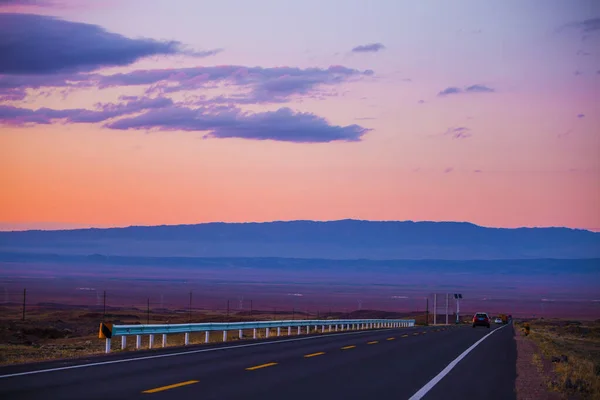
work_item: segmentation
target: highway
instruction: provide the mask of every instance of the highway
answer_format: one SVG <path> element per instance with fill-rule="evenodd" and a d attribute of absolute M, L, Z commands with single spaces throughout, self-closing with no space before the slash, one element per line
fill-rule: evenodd
<path fill-rule="evenodd" d="M 216 344 L 96 356 L 84 359 L 0 367 L 0 398 L 4 400 L 15 399 L 201 399 L 264 399 L 276 396 L 282 399 L 373 399 L 380 398 L 425 400 L 463 398 L 492 399 L 515 399 L 516 350 L 512 325 L 496 326 L 490 329 L 465 326 L 434 326 L 295 336 L 255 341 L 250 340 Z"/>

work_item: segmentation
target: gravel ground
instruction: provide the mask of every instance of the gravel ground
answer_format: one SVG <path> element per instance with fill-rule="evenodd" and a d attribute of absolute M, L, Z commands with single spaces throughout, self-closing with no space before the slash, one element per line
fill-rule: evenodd
<path fill-rule="evenodd" d="M 536 344 L 522 335 L 522 333 L 517 332 L 515 338 L 517 346 L 517 377 L 516 382 L 517 400 L 559 400 L 563 398 L 559 393 L 550 391 L 548 386 L 549 378 L 552 373 L 552 365 L 540 357 L 540 353 L 537 349 Z"/>

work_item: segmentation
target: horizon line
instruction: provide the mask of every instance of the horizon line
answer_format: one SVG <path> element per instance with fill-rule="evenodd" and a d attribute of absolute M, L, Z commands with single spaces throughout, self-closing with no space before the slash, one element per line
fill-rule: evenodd
<path fill-rule="evenodd" d="M 70 223 L 54 222 L 22 223 L 24 222 L 0 222 L 0 232 L 37 232 L 42 231 L 46 232 L 59 231 L 90 230 L 140 228 L 165 227 L 192 226 L 198 225 L 221 224 L 237 225 L 244 224 L 261 224 L 284 223 L 303 222 L 328 223 L 350 221 L 360 222 L 389 223 L 431 223 L 442 224 L 446 223 L 463 224 L 467 224 L 482 228 L 493 229 L 508 229 L 512 230 L 523 229 L 566 229 L 596 233 L 600 233 L 600 228 L 586 228 L 562 226 L 524 226 L 502 227 L 481 225 L 468 221 L 461 221 L 443 220 L 439 221 L 429 220 L 377 220 L 346 218 L 341 219 L 326 220 L 308 219 L 280 220 L 256 221 L 210 221 L 189 223 L 146 225 L 99 225 Z M 56 228 L 52 228 L 34 227 L 37 225 L 56 225 Z M 23 225 L 23 228 L 18 228 L 19 225 Z M 57 227 L 64 224 L 63 228 Z"/>

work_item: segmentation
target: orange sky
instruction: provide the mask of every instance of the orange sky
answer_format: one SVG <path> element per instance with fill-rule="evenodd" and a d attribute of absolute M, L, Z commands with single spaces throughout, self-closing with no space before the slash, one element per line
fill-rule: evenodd
<path fill-rule="evenodd" d="M 523 44 L 495 24 L 482 39 L 449 39 L 440 27 L 440 47 L 428 53 L 409 52 L 410 39 L 394 40 L 393 29 L 370 35 L 374 41 L 387 39 L 384 53 L 361 55 L 335 54 L 331 48 L 319 49 L 317 41 L 307 53 L 305 42 L 292 44 L 279 54 L 280 38 L 251 53 L 252 34 L 240 39 L 238 46 L 209 59 L 165 58 L 145 60 L 119 71 L 200 65 L 242 65 L 318 67 L 341 64 L 350 68 L 375 70 L 375 76 L 328 88 L 337 95 L 318 100 L 308 95 L 295 95 L 285 104 L 244 105 L 245 111 L 258 112 L 286 107 L 324 117 L 332 126 L 357 124 L 372 129 L 360 142 L 298 143 L 241 139 L 202 139 L 206 132 L 125 130 L 108 129 L 99 124 L 69 124 L 58 121 L 45 125 L 19 126 L 0 117 L 0 229 L 177 224 L 216 221 L 325 220 L 342 219 L 466 221 L 491 227 L 560 226 L 600 230 L 600 75 L 586 70 L 580 59 L 553 61 L 561 54 L 579 49 L 576 39 L 545 40 L 544 32 L 562 21 L 559 11 L 542 15 Z M 62 109 L 93 108 L 96 103 L 114 102 L 122 95 L 142 95 L 144 87 L 119 87 L 108 89 L 77 89 L 63 99 L 57 92 L 47 98 L 37 97 L 34 89 L 23 102 L 3 101 L 0 106 Z M 92 10 L 67 8 L 51 12 L 71 20 L 98 23 L 117 33 L 136 37 L 115 16 L 132 8 L 131 4 L 120 11 L 118 3 L 94 16 Z M 156 37 L 170 37 L 166 32 L 185 43 L 196 44 L 191 23 L 180 16 L 180 27 L 175 16 L 167 16 Z M 494 87 L 495 93 L 461 94 L 444 98 L 435 95 L 443 88 L 483 83 Z M 455 51 L 470 55 L 471 62 L 441 64 L 434 54 Z M 476 50 L 488 44 L 505 53 L 486 68 L 485 51 L 479 57 Z M 449 128 L 467 126 L 473 136 L 456 140 L 442 134 Z M 222 31 L 212 43 L 205 43 L 206 48 L 221 47 L 234 33 Z M 339 39 L 342 51 L 358 41 L 357 37 Z M 142 26 L 136 35 L 153 37 L 151 30 Z M 282 31 L 285 37 L 297 37 L 300 33 Z M 579 77 L 571 72 L 577 68 L 587 71 Z M 592 55 L 584 62 L 598 61 L 598 55 Z M 159 12 L 160 7 L 150 6 L 148 12 Z M 529 47 L 535 54 L 523 59 Z M 327 25 L 316 21 L 317 31 Z M 536 11 L 520 10 L 526 16 Z M 508 24 L 512 17 L 502 14 Z"/>

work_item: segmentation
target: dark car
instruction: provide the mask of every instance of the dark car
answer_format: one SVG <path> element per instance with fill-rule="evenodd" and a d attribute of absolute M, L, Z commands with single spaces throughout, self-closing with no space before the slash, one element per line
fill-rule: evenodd
<path fill-rule="evenodd" d="M 491 326 L 490 321 L 490 319 L 487 313 L 483 312 L 479 312 L 474 315 L 472 322 L 472 327 L 474 328 L 477 326 L 483 326 L 488 328 L 488 330 Z"/>

